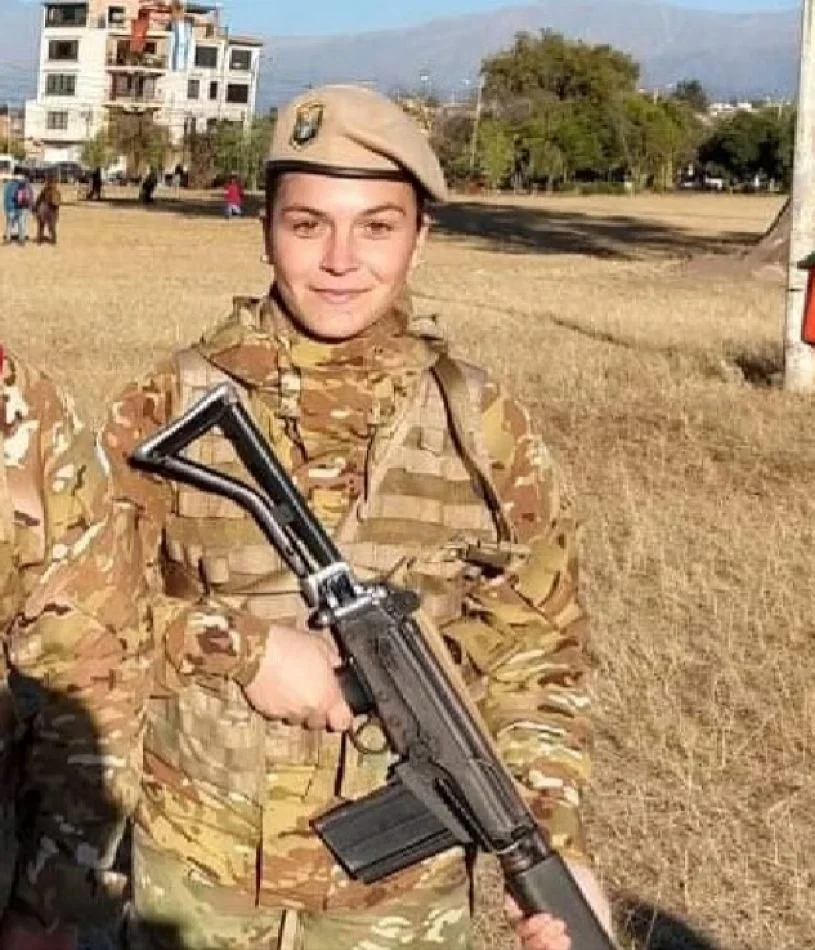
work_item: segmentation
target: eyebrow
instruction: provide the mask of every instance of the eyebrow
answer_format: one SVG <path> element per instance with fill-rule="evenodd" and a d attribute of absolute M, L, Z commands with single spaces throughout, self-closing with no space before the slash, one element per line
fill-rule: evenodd
<path fill-rule="evenodd" d="M 304 213 L 309 214 L 324 220 L 331 218 L 329 214 L 325 212 L 307 205 L 291 204 L 283 207 L 281 214 L 296 213 Z M 386 203 L 363 211 L 356 217 L 363 217 L 378 214 L 389 211 L 397 212 L 403 216 L 407 216 L 407 211 L 400 205 L 393 203 Z"/>

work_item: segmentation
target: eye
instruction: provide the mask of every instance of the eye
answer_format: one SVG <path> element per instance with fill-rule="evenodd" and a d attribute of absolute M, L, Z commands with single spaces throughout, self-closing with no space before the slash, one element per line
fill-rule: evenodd
<path fill-rule="evenodd" d="M 320 228 L 320 222 L 315 219 L 300 219 L 292 222 L 291 229 L 296 236 L 306 238 L 316 236 Z"/>
<path fill-rule="evenodd" d="M 363 226 L 363 230 L 366 236 L 373 238 L 385 238 L 390 236 L 395 230 L 394 225 L 390 222 L 378 220 L 367 221 Z"/>

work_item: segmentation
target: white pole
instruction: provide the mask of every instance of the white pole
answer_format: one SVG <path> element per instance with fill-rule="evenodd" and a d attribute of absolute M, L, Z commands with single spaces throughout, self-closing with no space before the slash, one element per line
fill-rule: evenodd
<path fill-rule="evenodd" d="M 483 109 L 483 95 L 486 78 L 482 75 L 479 81 L 473 132 L 471 141 L 470 156 L 470 174 L 474 173 L 476 161 L 478 138 Z"/>
<path fill-rule="evenodd" d="M 789 390 L 803 392 L 812 391 L 815 387 L 815 348 L 802 341 L 802 333 L 808 273 L 798 267 L 800 261 L 815 252 L 815 0 L 803 0 L 802 39 L 795 154 L 792 194 L 792 223 L 786 313 L 784 387 Z"/>

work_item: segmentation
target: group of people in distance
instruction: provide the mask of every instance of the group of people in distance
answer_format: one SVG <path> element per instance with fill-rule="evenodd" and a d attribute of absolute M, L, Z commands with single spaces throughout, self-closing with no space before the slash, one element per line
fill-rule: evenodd
<path fill-rule="evenodd" d="M 57 245 L 57 228 L 62 198 L 58 182 L 55 175 L 49 175 L 37 194 L 28 175 L 24 170 L 17 169 L 14 175 L 3 185 L 3 207 L 5 222 L 3 243 L 8 245 L 16 242 L 20 247 L 28 243 L 28 227 L 29 217 L 33 214 L 36 224 L 36 244 L 46 243 Z"/>

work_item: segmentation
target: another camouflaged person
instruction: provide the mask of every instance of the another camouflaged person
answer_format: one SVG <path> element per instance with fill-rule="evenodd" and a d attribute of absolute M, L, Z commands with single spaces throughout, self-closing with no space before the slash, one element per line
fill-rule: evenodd
<path fill-rule="evenodd" d="M 96 539 L 37 592 L 18 631 L 21 667 L 83 697 L 100 724 L 101 753 L 112 795 L 135 820 L 134 894 L 136 947 L 357 950 L 470 945 L 470 867 L 457 850 L 371 888 L 350 883 L 309 828 L 309 819 L 343 798 L 357 798 L 384 783 L 388 754 L 362 754 L 349 737 L 350 714 L 337 688 L 332 647 L 306 629 L 298 588 L 251 520 L 229 502 L 134 473 L 125 460 L 132 448 L 222 380 L 230 378 L 316 512 L 360 574 L 385 574 L 422 592 L 425 622 L 437 625 L 465 676 L 504 755 L 551 840 L 574 864 L 601 914 L 606 914 L 585 853 L 579 818 L 580 792 L 588 771 L 588 703 L 584 687 L 585 618 L 576 598 L 575 527 L 558 491 L 552 464 L 522 408 L 480 370 L 449 358 L 435 323 L 414 315 L 405 283 L 427 234 L 426 199 L 445 199 L 444 176 L 425 139 L 395 105 L 368 90 L 327 86 L 293 103 L 279 119 L 269 165 L 266 242 L 276 279 L 267 298 L 236 300 L 233 316 L 196 346 L 181 352 L 121 394 L 102 433 L 123 511 L 121 524 Z M 64 790 L 51 797 L 29 842 L 29 864 L 16 896 L 46 923 L 64 921 L 78 910 L 65 884 L 91 869 L 98 882 L 109 865 L 119 829 L 80 809 L 78 799 Z M 517 926 L 527 950 L 569 950 L 563 925 L 543 915 Z M 191 456 L 234 473 L 239 469 L 232 447 L 213 434 L 194 447 Z M 99 634 L 91 676 L 70 661 L 72 646 L 87 642 L 89 623 Z M 43 767 L 60 753 L 43 730 L 35 747 Z M 241 629 L 220 617 L 213 596 L 244 618 Z M 190 604 L 201 604 L 198 625 L 175 622 Z M 375 748 L 383 737 L 371 726 L 364 745 Z"/>
<path fill-rule="evenodd" d="M 51 556 L 61 557 L 98 516 L 108 479 L 101 457 L 94 453 L 92 436 L 80 423 L 72 406 L 50 379 L 28 366 L 16 356 L 0 346 L 0 635 L 2 642 L 0 652 L 0 917 L 5 909 L 12 882 L 17 847 L 14 820 L 18 749 L 23 727 L 20 716 L 21 710 L 12 703 L 7 681 L 6 636 L 14 618 Z"/>

